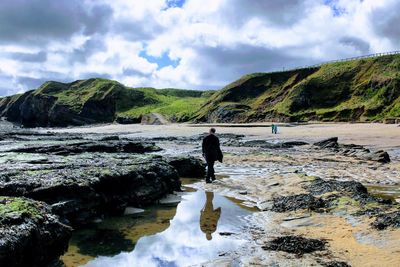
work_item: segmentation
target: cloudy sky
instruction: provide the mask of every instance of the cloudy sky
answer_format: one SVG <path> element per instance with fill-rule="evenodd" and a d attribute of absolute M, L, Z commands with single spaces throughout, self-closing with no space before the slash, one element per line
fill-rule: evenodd
<path fill-rule="evenodd" d="M 103 77 L 117 80 L 131 87 L 148 86 L 160 88 L 169 87 L 201 89 L 217 89 L 246 73 L 268 71 L 316 63 L 329 60 L 379 52 L 400 50 L 400 0 L 181 0 L 0 0 L 0 97 L 35 88 L 47 80 L 70 81 L 92 77 Z"/>

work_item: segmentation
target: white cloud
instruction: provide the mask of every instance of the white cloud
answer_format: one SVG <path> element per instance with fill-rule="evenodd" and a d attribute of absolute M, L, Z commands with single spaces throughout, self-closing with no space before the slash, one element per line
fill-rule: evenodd
<path fill-rule="evenodd" d="M 226 0 L 186 0 L 182 8 L 175 5 L 170 8 L 165 0 L 72 1 L 63 5 L 65 14 L 59 16 L 52 14 L 60 11 L 55 5 L 51 5 L 43 18 L 56 20 L 48 30 L 40 29 L 41 25 L 29 25 L 29 40 L 24 37 L 26 23 L 34 24 L 36 14 L 26 6 L 16 6 L 9 0 L 0 13 L 0 21 L 4 22 L 1 30 L 5 34 L 0 39 L 1 80 L 0 95 L 6 95 L 39 86 L 45 80 L 71 81 L 92 76 L 112 78 L 130 86 L 178 87 L 199 89 L 218 88 L 246 73 L 286 68 L 333 59 L 360 55 L 366 53 L 383 52 L 399 49 L 400 33 L 398 27 L 400 2 L 396 0 L 375 1 L 371 0 L 332 0 L 328 6 L 323 0 L 274 0 L 262 1 Z M 4 25 L 12 12 L 20 12 L 28 17 L 18 24 Z M 79 21 L 71 21 L 83 15 Z"/>

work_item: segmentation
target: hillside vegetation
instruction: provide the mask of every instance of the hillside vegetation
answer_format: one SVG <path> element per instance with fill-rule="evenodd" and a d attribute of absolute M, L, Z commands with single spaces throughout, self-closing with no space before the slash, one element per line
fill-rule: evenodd
<path fill-rule="evenodd" d="M 89 79 L 76 81 L 71 83 L 47 82 L 37 89 L 26 93 L 0 99 L 0 116 L 6 117 L 8 120 L 21 123 L 27 126 L 54 126 L 81 125 L 93 123 L 117 121 L 123 123 L 133 123 L 140 122 L 142 115 L 156 112 L 161 114 L 171 121 L 186 121 L 193 116 L 195 111 L 206 101 L 207 92 L 191 90 L 173 89 L 133 88 L 126 87 L 115 81 L 104 79 Z"/>
<path fill-rule="evenodd" d="M 400 117 L 400 55 L 388 55 L 380 57 L 328 64 L 313 68 L 271 73 L 256 73 L 247 75 L 217 91 L 200 91 L 175 89 L 129 88 L 115 81 L 103 79 L 95 79 L 81 80 L 70 83 L 46 82 L 38 89 L 21 94 L 0 99 L 0 116 L 27 126 L 56 126 L 79 125 L 102 122 L 136 123 L 141 121 L 142 116 L 151 113 L 159 113 L 171 121 L 178 122 L 190 121 L 195 122 L 247 122 L 270 121 L 380 121 L 387 118 Z"/>
<path fill-rule="evenodd" d="M 385 56 L 323 65 L 320 67 L 283 72 L 269 73 L 258 73 L 247 75 L 228 85 L 213 95 L 199 110 L 194 117 L 197 121 L 220 122 L 243 122 L 276 120 L 281 121 L 300 121 L 304 120 L 333 121 L 372 121 L 392 117 L 400 117 L 400 55 Z"/>

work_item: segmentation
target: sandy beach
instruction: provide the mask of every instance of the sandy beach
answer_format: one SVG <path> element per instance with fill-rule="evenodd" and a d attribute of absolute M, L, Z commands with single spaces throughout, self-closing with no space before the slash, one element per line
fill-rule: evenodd
<path fill-rule="evenodd" d="M 226 133 L 243 134 L 253 138 L 262 138 L 268 140 L 280 139 L 283 140 L 298 140 L 315 141 L 326 138 L 337 136 L 342 143 L 354 143 L 362 145 L 384 148 L 391 148 L 400 147 L 400 129 L 399 125 L 393 124 L 365 123 L 321 123 L 300 125 L 292 124 L 278 124 L 278 135 L 272 135 L 270 127 L 271 123 L 255 124 L 235 124 L 234 127 L 228 127 L 232 124 L 220 124 L 216 125 L 210 124 L 198 124 L 194 125 L 188 124 L 150 125 L 131 124 L 127 125 L 115 124 L 97 125 L 97 126 L 50 129 L 51 131 L 60 132 L 83 133 L 130 133 L 136 136 L 145 136 L 149 137 L 162 136 L 190 136 L 206 132 L 214 125 L 217 129 L 218 133 Z"/>

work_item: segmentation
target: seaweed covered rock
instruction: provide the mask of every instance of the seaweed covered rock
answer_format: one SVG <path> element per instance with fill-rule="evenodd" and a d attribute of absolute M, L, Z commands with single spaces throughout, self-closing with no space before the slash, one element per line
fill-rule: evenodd
<path fill-rule="evenodd" d="M 301 256 L 306 253 L 310 253 L 316 251 L 320 251 L 325 250 L 326 241 L 316 239 L 306 238 L 299 236 L 282 236 L 274 239 L 265 244 L 262 248 L 266 250 L 282 251 L 295 254 Z"/>
<path fill-rule="evenodd" d="M 71 233 L 72 229 L 59 221 L 57 216 L 52 214 L 50 206 L 44 203 L 24 198 L 4 197 L 0 197 L 0 266 L 14 267 L 25 266 L 39 267 L 47 265 L 55 260 L 66 251 Z"/>
<path fill-rule="evenodd" d="M 323 266 L 328 267 L 351 267 L 350 265 L 345 262 L 341 261 L 330 261 L 332 262 L 327 262 L 322 264 Z"/>
<path fill-rule="evenodd" d="M 205 174 L 205 169 L 206 165 L 205 165 L 204 161 L 199 158 L 191 156 L 182 156 L 178 157 L 170 157 L 166 159 L 169 164 L 173 166 L 177 170 L 180 177 L 199 178 L 203 178 Z"/>
<path fill-rule="evenodd" d="M 353 197 L 358 199 L 370 197 L 367 188 L 360 183 L 355 181 L 346 181 L 328 180 L 324 180 L 320 178 L 317 178 L 309 184 L 304 187 L 314 195 L 319 195 L 330 192 L 340 192 L 349 193 Z"/>
<path fill-rule="evenodd" d="M 383 230 L 389 227 L 393 227 L 400 228 L 400 211 L 395 211 L 395 212 L 379 214 L 376 218 L 376 219 L 372 224 L 373 227 L 379 230 Z"/>
<path fill-rule="evenodd" d="M 273 199 L 273 203 L 272 210 L 278 212 L 282 212 L 291 211 L 299 209 L 306 209 L 313 210 L 317 211 L 325 207 L 326 207 L 326 203 L 320 198 L 315 197 L 310 194 L 300 194 L 298 195 L 286 196 L 278 197 Z"/>

